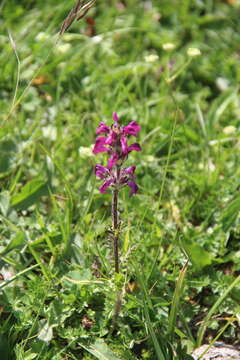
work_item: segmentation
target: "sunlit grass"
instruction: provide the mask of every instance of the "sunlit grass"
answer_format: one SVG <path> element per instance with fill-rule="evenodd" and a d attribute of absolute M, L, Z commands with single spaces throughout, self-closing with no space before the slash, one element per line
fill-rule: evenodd
<path fill-rule="evenodd" d="M 99 2 L 87 13 L 90 20 L 74 23 L 56 44 L 60 27 L 74 2 L 58 4 L 50 0 L 46 4 L 39 1 L 6 2 L 1 5 L 0 40 L 0 151 L 0 174 L 1 182 L 0 205 L 0 265 L 2 277 L 0 288 L 1 339 L 0 352 L 3 359 L 92 359 L 104 353 L 107 359 L 171 359 L 171 349 L 178 351 L 176 359 L 185 359 L 195 346 L 219 337 L 227 343 L 234 343 L 238 333 L 237 324 L 240 290 L 237 276 L 240 269 L 239 252 L 239 125 L 240 121 L 238 88 L 239 78 L 239 34 L 237 13 L 238 5 L 232 6 L 226 2 L 213 2 L 165 1 L 141 2 L 134 0 L 126 2 Z M 137 164 L 137 179 L 139 194 L 130 199 L 123 190 L 120 200 L 122 227 L 121 275 L 115 276 L 108 231 L 111 224 L 110 211 L 111 195 L 100 195 L 93 171 L 96 160 L 91 152 L 96 127 L 101 120 L 110 125 L 113 111 L 117 111 L 124 125 L 134 119 L 141 124 L 140 142 L 144 150 L 128 159 L 129 165 Z M 113 323 L 116 297 L 121 292 L 122 302 L 115 329 Z M 189 49 L 199 49 L 199 56 L 190 57 Z M 188 258 L 189 264 L 184 279 L 181 271 Z"/>

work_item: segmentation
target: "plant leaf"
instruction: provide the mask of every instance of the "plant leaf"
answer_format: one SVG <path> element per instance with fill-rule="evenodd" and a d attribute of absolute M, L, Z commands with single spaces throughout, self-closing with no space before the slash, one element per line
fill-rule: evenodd
<path fill-rule="evenodd" d="M 172 338 L 173 340 L 174 331 L 177 317 L 178 311 L 178 309 L 182 293 L 184 285 L 184 281 L 188 265 L 188 260 L 182 269 L 181 269 L 176 285 L 172 302 L 169 318 L 168 332 L 171 340 Z"/>
<path fill-rule="evenodd" d="M 237 196 L 237 197 L 230 202 L 223 212 L 223 213 L 220 220 L 221 220 L 223 228 L 223 229 L 225 232 L 229 230 L 234 223 L 235 222 L 240 210 L 240 195 Z"/>
<path fill-rule="evenodd" d="M 0 143 L 0 175 L 7 172 L 14 166 L 16 162 L 16 158 L 17 148 L 15 143 L 11 140 L 5 140 L 1 142 Z"/>
<path fill-rule="evenodd" d="M 9 209 L 10 201 L 10 197 L 8 192 L 7 191 L 0 193 L 0 211 L 6 218 Z"/>
<path fill-rule="evenodd" d="M 22 188 L 20 193 L 13 196 L 12 199 L 11 205 L 19 210 L 23 210 L 26 209 L 37 202 L 41 197 L 48 194 L 48 188 L 47 183 L 42 181 L 43 180 L 35 179 L 29 182 Z"/>
<path fill-rule="evenodd" d="M 42 328 L 38 336 L 38 340 L 39 339 L 47 343 L 52 340 L 53 336 L 53 330 L 51 325 L 50 327 L 47 321 Z"/>
<path fill-rule="evenodd" d="M 10 240 L 10 241 L 6 247 L 0 253 L 1 256 L 5 256 L 8 253 L 14 249 L 15 249 L 22 246 L 25 242 L 26 241 L 25 234 L 22 232 L 18 232 L 14 238 Z"/>
<path fill-rule="evenodd" d="M 200 346 L 202 342 L 204 335 L 205 332 L 207 328 L 209 320 L 211 319 L 212 315 L 216 312 L 218 308 L 221 304 L 227 297 L 228 295 L 232 290 L 236 286 L 240 283 L 240 276 L 234 279 L 234 280 L 228 287 L 225 291 L 218 299 L 213 305 L 203 320 L 199 328 L 197 335 L 197 346 Z"/>
<path fill-rule="evenodd" d="M 193 265 L 198 269 L 200 269 L 212 263 L 212 258 L 211 254 L 204 249 L 202 247 L 195 243 L 189 242 L 185 240 L 183 240 L 183 245 L 184 249 L 188 255 Z"/>
<path fill-rule="evenodd" d="M 95 356 L 97 359 L 102 360 L 121 360 L 120 358 L 115 355 L 103 340 L 99 339 L 93 344 L 89 348 L 81 344 L 78 344 L 91 354 Z"/>

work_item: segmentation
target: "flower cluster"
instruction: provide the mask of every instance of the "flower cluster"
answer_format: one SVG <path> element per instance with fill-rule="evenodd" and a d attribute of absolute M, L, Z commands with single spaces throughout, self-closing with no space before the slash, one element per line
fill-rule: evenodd
<path fill-rule="evenodd" d="M 139 187 L 136 185 L 134 171 L 135 173 L 136 166 L 131 166 L 127 168 L 122 168 L 122 166 L 131 151 L 141 151 L 141 147 L 138 143 L 134 143 L 128 146 L 128 136 L 137 136 L 140 129 L 140 127 L 136 121 L 132 121 L 126 126 L 120 126 L 118 117 L 116 112 L 114 112 L 113 115 L 114 124 L 110 127 L 103 122 L 100 123 L 96 131 L 97 135 L 104 134 L 106 136 L 99 136 L 96 138 L 96 142 L 93 149 L 93 153 L 95 154 L 103 152 L 107 152 L 109 156 L 107 167 L 97 164 L 95 168 L 95 175 L 104 181 L 99 189 L 101 193 L 105 193 L 110 186 L 116 189 L 119 189 L 127 184 L 130 188 L 130 195 L 135 194 Z"/>

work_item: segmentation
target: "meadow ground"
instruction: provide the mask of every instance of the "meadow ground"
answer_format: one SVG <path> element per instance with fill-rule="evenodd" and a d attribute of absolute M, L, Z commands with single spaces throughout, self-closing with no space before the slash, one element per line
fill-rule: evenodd
<path fill-rule="evenodd" d="M 56 44 L 57 34 L 63 21 L 73 5 L 74 1 L 3 0 L 0 5 L 0 119 L 0 183 L 0 360 L 130 359 L 188 360 L 193 348 L 217 339 L 233 345 L 239 341 L 240 297 L 240 236 L 239 153 L 240 109 L 239 105 L 240 51 L 239 1 L 187 0 L 138 1 L 98 1 L 81 22 L 74 22 Z M 99 122 L 104 121 L 110 126 L 113 111 L 117 111 L 123 125 L 135 119 L 142 127 L 138 139 L 143 151 L 130 153 L 128 165 L 137 165 L 136 178 L 139 188 L 138 195 L 129 198 L 127 189 L 122 190 L 120 198 L 121 234 L 121 265 L 119 274 L 114 273 L 111 238 L 111 193 L 100 195 L 93 168 L 96 163 L 106 163 L 105 155 L 94 156 L 91 151 Z"/>

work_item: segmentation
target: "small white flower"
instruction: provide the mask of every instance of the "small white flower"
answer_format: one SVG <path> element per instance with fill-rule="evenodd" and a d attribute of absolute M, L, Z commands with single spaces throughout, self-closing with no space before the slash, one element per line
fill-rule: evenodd
<path fill-rule="evenodd" d="M 229 80 L 225 78 L 221 77 L 218 77 L 216 80 L 216 84 L 218 88 L 220 91 L 224 91 L 228 89 L 229 87 Z"/>
<path fill-rule="evenodd" d="M 200 49 L 196 48 L 188 48 L 187 52 L 188 56 L 193 57 L 201 55 L 201 53 Z"/>
<path fill-rule="evenodd" d="M 207 234 L 211 235 L 214 231 L 213 227 L 209 227 L 207 230 Z"/>
<path fill-rule="evenodd" d="M 207 166 L 210 172 L 214 172 L 216 169 L 216 167 L 214 163 L 210 160 L 209 159 Z"/>
<path fill-rule="evenodd" d="M 156 162 L 157 159 L 153 156 L 151 155 L 146 155 L 144 158 L 144 159 L 147 163 L 151 163 Z"/>
<path fill-rule="evenodd" d="M 96 44 L 101 42 L 103 39 L 104 38 L 100 35 L 95 35 L 97 36 L 92 37 L 92 39 L 91 39 L 93 43 L 97 43 Z"/>
<path fill-rule="evenodd" d="M 91 81 L 91 77 L 89 76 L 87 76 L 82 79 L 82 83 L 84 86 L 89 85 Z"/>
<path fill-rule="evenodd" d="M 89 147 L 80 146 L 78 151 L 81 158 L 89 158 L 94 156 L 93 151 L 92 153 L 93 146 Z"/>
<path fill-rule="evenodd" d="M 70 49 L 71 48 L 71 44 L 67 43 L 63 44 L 59 44 L 56 48 L 57 52 L 61 53 L 62 54 L 63 54 L 67 53 Z"/>
<path fill-rule="evenodd" d="M 167 51 L 171 51 L 172 50 L 176 47 L 175 44 L 171 43 L 164 43 L 162 46 L 163 50 Z"/>
<path fill-rule="evenodd" d="M 39 333 L 38 338 L 39 339 L 47 343 L 51 341 L 53 337 L 53 327 L 51 326 L 46 322 L 42 328 Z"/>
<path fill-rule="evenodd" d="M 236 127 L 232 125 L 230 125 L 223 128 L 223 133 L 226 135 L 230 135 L 235 133 L 236 131 Z"/>
<path fill-rule="evenodd" d="M 36 41 L 45 41 L 49 39 L 49 34 L 48 34 L 45 32 L 40 32 L 40 34 L 39 32 L 35 38 Z"/>
<path fill-rule="evenodd" d="M 55 127 L 51 125 L 47 125 L 49 126 L 42 127 L 42 132 L 44 137 L 49 139 L 53 141 L 55 141 L 57 137 L 57 131 L 56 127 Z"/>
<path fill-rule="evenodd" d="M 201 170 L 206 170 L 212 173 L 213 172 L 216 170 L 216 166 L 215 165 L 211 159 L 209 159 L 207 163 L 207 164 L 201 162 L 200 164 L 199 162 L 198 168 Z"/>
<path fill-rule="evenodd" d="M 159 58 L 157 54 L 148 54 L 150 55 L 146 55 L 144 58 L 147 63 L 151 63 L 156 62 Z"/>
<path fill-rule="evenodd" d="M 6 279 L 6 281 L 11 279 L 15 274 L 12 268 L 11 267 L 5 268 L 4 266 L 1 270 L 1 273 L 4 279 L 5 281 Z"/>

